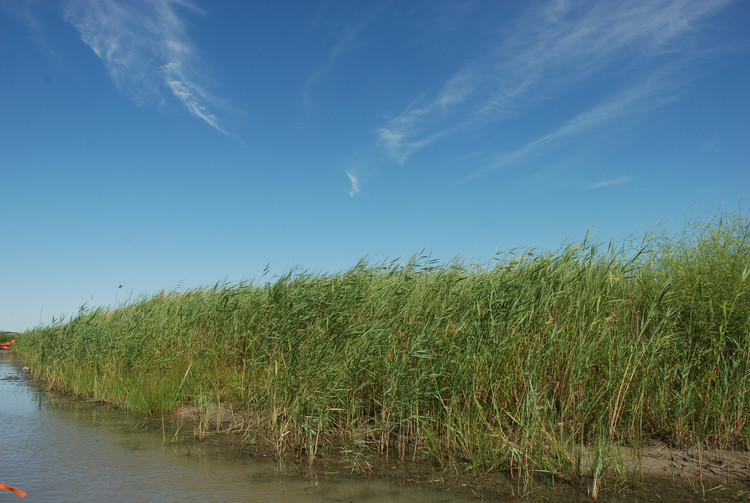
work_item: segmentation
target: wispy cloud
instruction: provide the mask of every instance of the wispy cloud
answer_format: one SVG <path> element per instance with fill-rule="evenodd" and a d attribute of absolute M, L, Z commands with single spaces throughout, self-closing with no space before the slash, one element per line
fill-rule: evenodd
<path fill-rule="evenodd" d="M 621 184 L 629 182 L 633 178 L 629 176 L 624 176 L 626 177 L 622 177 L 614 179 L 602 181 L 595 183 L 590 184 L 585 186 L 585 188 L 591 190 L 603 188 Z"/>
<path fill-rule="evenodd" d="M 204 15 L 204 11 L 188 0 L 139 0 L 127 2 L 119 0 L 73 0 L 65 10 L 65 17 L 80 33 L 82 39 L 103 62 L 112 80 L 118 88 L 138 103 L 163 102 L 163 92 L 167 91 L 184 105 L 189 112 L 223 134 L 227 134 L 220 126 L 217 118 L 210 110 L 212 99 L 205 87 L 199 83 L 201 76 L 199 68 L 200 62 L 186 32 L 183 16 L 187 14 Z"/>
<path fill-rule="evenodd" d="M 504 165 L 531 152 L 536 148 L 604 123 L 624 113 L 626 105 L 648 102 L 645 92 L 664 90 L 654 86 L 646 88 L 639 82 L 648 81 L 655 75 L 664 76 L 663 65 L 679 68 L 678 62 L 691 58 L 691 36 L 697 32 L 699 25 L 733 0 L 652 0 L 648 2 L 591 1 L 577 2 L 554 0 L 541 5 L 536 3 L 518 18 L 510 31 L 505 33 L 491 54 L 482 54 L 462 67 L 429 99 L 402 111 L 376 131 L 381 146 L 392 159 L 402 163 L 419 150 L 440 139 L 492 123 L 510 119 L 538 107 L 591 78 L 605 74 L 618 77 L 613 81 L 635 83 L 611 90 L 613 98 L 578 114 L 555 132 L 531 142 L 495 162 L 496 166 Z M 488 171 L 489 165 L 472 176 Z"/>
<path fill-rule="evenodd" d="M 604 102 L 572 118 L 552 132 L 542 136 L 512 151 L 500 154 L 480 168 L 468 176 L 466 180 L 470 180 L 486 173 L 512 164 L 538 151 L 556 144 L 576 135 L 614 121 L 637 111 L 642 112 L 670 98 L 657 94 L 664 89 L 665 84 L 658 77 L 646 81 L 617 94 Z"/>
<path fill-rule="evenodd" d="M 349 192 L 350 197 L 354 197 L 360 190 L 360 182 L 359 177 L 351 172 L 347 171 L 346 174 L 350 181 L 351 185 Z"/>

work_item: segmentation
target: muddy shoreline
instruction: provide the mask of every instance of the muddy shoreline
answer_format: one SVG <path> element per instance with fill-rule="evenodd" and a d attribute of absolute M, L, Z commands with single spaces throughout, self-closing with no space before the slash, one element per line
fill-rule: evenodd
<path fill-rule="evenodd" d="M 591 482 L 582 480 L 576 485 L 545 474 L 535 474 L 533 482 L 505 472 L 473 473 L 468 463 L 453 462 L 442 468 L 431 465 L 425 456 L 414 460 L 401 460 L 372 453 L 358 465 L 353 464 L 345 455 L 335 450 L 316 459 L 311 467 L 305 458 L 290 454 L 286 456 L 286 464 L 292 463 L 298 472 L 313 478 L 342 474 L 364 477 L 377 477 L 409 483 L 428 485 L 462 495 L 493 501 L 509 501 L 520 498 L 532 501 L 539 499 L 549 501 L 551 497 L 558 501 L 591 501 Z M 608 485 L 598 493 L 598 500 L 638 501 L 669 497 L 676 501 L 675 495 L 680 493 L 682 501 L 742 501 L 741 497 L 750 498 L 750 470 L 748 466 L 748 452 L 705 450 L 699 455 L 693 450 L 676 449 L 655 445 L 645 449 L 639 470 L 637 461 L 633 460 L 630 466 L 623 466 L 631 480 L 619 483 L 616 475 L 608 474 L 606 478 Z M 257 457 L 275 457 L 272 453 L 261 445 L 242 448 Z M 631 454 L 624 452 L 623 458 Z"/>
<path fill-rule="evenodd" d="M 328 445 L 315 454 L 313 463 L 303 447 L 288 446 L 280 457 L 277 447 L 257 434 L 250 435 L 233 424 L 230 411 L 210 411 L 210 418 L 202 423 L 195 407 L 183 407 L 168 418 L 186 432 L 192 431 L 206 441 L 235 445 L 248 456 L 275 460 L 283 470 L 290 470 L 314 481 L 340 476 L 369 478 L 373 477 L 406 483 L 431 486 L 463 498 L 469 497 L 491 501 L 592 501 L 592 480 L 582 480 L 572 483 L 545 473 L 533 473 L 533 480 L 503 471 L 476 471 L 467 463 L 452 461 L 442 467 L 434 466 L 426 452 L 419 449 L 403 459 L 393 455 L 387 456 L 365 448 L 354 449 L 346 445 Z M 677 448 L 655 442 L 637 449 L 622 447 L 611 453 L 610 470 L 604 478 L 603 489 L 598 491 L 596 500 L 637 501 L 665 500 L 670 501 L 750 501 L 750 451 L 693 448 Z M 149 427 L 160 428 L 163 423 L 153 417 Z"/>

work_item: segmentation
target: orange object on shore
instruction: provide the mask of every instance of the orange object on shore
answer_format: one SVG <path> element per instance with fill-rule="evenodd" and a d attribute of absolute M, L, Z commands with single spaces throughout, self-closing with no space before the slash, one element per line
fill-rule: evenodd
<path fill-rule="evenodd" d="M 0 489 L 7 490 L 16 493 L 19 497 L 23 498 L 25 497 L 27 493 L 26 492 L 16 488 L 0 483 Z"/>
<path fill-rule="evenodd" d="M 10 349 L 10 345 L 14 344 L 15 343 L 15 339 L 13 339 L 9 342 L 4 342 L 0 343 L 0 350 L 6 350 Z"/>

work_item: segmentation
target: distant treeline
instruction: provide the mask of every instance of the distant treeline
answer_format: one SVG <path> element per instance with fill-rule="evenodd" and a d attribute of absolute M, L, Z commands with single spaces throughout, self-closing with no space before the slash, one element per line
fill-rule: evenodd
<path fill-rule="evenodd" d="M 4 331 L 0 331 L 0 343 L 3 342 L 8 342 L 13 339 L 19 334 L 15 332 Z"/>
<path fill-rule="evenodd" d="M 263 284 L 223 285 L 144 298 L 116 310 L 84 310 L 69 322 L 27 331 L 15 346 L 32 372 L 59 389 L 140 411 L 163 414 L 188 405 L 199 413 L 203 432 L 218 409 L 234 420 L 223 425 L 246 432 L 248 441 L 267 440 L 279 455 L 290 451 L 310 458 L 336 448 L 358 460 L 377 452 L 402 457 L 426 456 L 436 464 L 465 463 L 475 471 L 506 469 L 530 479 L 536 474 L 596 484 L 617 465 L 616 446 L 638 446 L 655 438 L 667 444 L 746 448 L 750 443 L 750 223 L 747 212 L 725 212 L 690 223 L 681 234 L 664 232 L 621 244 L 583 240 L 546 253 L 530 250 L 493 257 L 487 264 L 439 263 L 425 256 L 373 265 L 363 262 L 347 272 L 320 275 L 297 271 Z"/>

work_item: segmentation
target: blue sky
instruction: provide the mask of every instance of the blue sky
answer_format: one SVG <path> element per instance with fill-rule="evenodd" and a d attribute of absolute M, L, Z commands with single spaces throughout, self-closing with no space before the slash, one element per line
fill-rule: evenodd
<path fill-rule="evenodd" d="M 706 215 L 722 207 L 737 208 L 750 191 L 750 7 L 745 0 L 551 1 L 304 1 L 250 2 L 170 0 L 0 0 L 0 330 L 21 330 L 78 312 L 79 306 L 113 306 L 140 295 L 259 278 L 270 263 L 269 278 L 297 266 L 319 273 L 346 270 L 366 255 L 374 262 L 426 252 L 445 263 L 458 255 L 470 261 L 488 261 L 494 252 L 533 246 L 546 250 L 583 237 L 588 229 L 603 240 L 641 235 L 656 225 L 678 229 L 693 215 Z"/>

